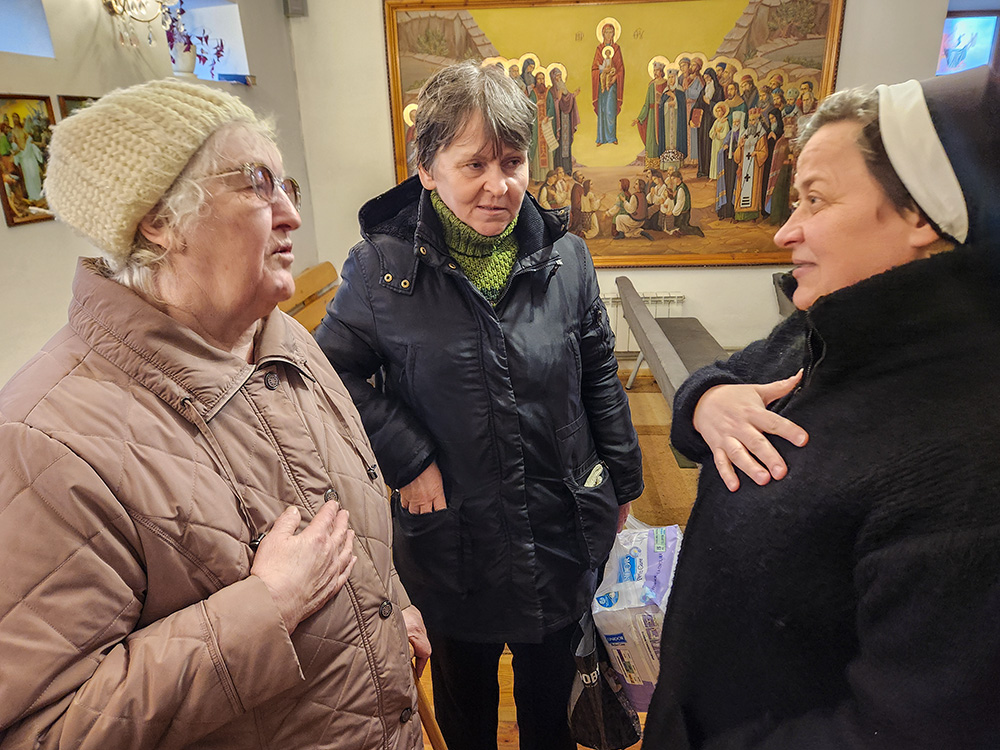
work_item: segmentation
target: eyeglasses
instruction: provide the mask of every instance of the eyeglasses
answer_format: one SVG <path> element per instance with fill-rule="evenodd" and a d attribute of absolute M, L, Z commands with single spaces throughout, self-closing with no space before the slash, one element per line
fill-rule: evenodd
<path fill-rule="evenodd" d="M 211 177 L 223 177 L 238 174 L 245 174 L 249 179 L 256 195 L 263 200 L 269 203 L 273 203 L 277 200 L 278 195 L 275 190 L 276 186 L 284 192 L 297 211 L 301 205 L 301 190 L 296 180 L 288 176 L 280 181 L 268 166 L 257 163 L 244 163 L 234 170 L 214 175 Z"/>

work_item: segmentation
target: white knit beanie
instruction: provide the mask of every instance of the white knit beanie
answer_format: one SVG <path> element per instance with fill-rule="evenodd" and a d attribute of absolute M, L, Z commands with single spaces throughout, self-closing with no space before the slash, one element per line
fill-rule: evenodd
<path fill-rule="evenodd" d="M 255 114 L 235 96 L 203 86 L 168 78 L 114 91 L 59 123 L 53 130 L 44 190 L 48 203 L 59 219 L 85 236 L 120 266 L 129 256 L 137 225 L 164 195 L 203 143 L 222 125 L 234 121 L 257 122 Z"/>

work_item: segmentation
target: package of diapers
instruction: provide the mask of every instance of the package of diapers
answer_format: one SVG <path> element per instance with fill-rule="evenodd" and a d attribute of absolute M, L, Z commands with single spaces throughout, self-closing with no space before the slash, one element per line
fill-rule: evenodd
<path fill-rule="evenodd" d="M 630 517 L 624 530 L 617 535 L 602 580 L 591 606 L 595 624 L 605 643 L 610 660 L 621 678 L 626 693 L 637 711 L 646 711 L 658 676 L 660 640 L 665 610 L 681 542 L 681 532 L 678 526 L 648 527 Z"/>

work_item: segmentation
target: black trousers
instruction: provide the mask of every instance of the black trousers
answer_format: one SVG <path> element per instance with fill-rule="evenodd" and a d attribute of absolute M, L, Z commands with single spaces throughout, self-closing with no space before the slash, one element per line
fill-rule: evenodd
<path fill-rule="evenodd" d="M 429 636 L 433 651 L 430 662 L 433 687 L 435 715 L 450 750 L 497 750 L 499 687 L 497 674 L 504 643 L 476 643 L 451 639 L 431 632 Z M 576 745 L 570 737 L 567 714 L 569 697 L 575 670 L 570 644 L 576 623 L 545 637 L 540 644 L 507 643 L 513 657 L 514 691 L 520 750 L 576 750 Z"/>

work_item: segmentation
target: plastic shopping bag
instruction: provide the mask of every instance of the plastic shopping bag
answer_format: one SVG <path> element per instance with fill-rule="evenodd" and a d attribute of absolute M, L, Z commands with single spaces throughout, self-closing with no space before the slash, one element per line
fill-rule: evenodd
<path fill-rule="evenodd" d="M 578 744 L 597 750 L 621 750 L 637 743 L 642 736 L 639 718 L 625 694 L 620 680 L 610 663 L 604 646 L 596 632 L 592 615 L 589 611 L 584 613 L 572 642 L 577 669 L 569 703 L 569 724 L 572 737 Z"/>

